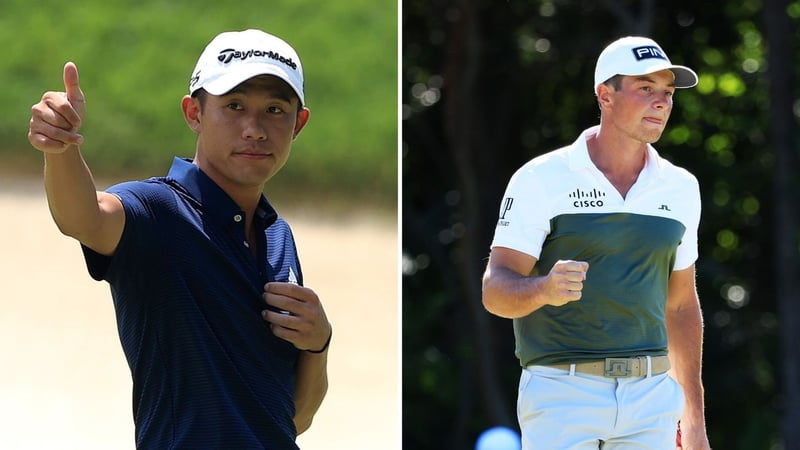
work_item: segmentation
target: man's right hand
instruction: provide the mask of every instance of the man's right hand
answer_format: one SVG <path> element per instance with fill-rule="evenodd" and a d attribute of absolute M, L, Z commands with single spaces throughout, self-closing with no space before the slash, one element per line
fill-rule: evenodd
<path fill-rule="evenodd" d="M 547 276 L 546 283 L 546 295 L 547 303 L 554 306 L 562 306 L 570 302 L 580 300 L 583 286 L 589 266 L 587 262 L 570 260 L 564 261 L 560 260 L 555 263 Z"/>
<path fill-rule="evenodd" d="M 83 136 L 79 133 L 85 113 L 85 97 L 80 87 L 77 67 L 71 62 L 67 62 L 64 67 L 63 76 L 65 92 L 46 92 L 39 103 L 32 106 L 32 114 L 28 136 L 29 141 L 34 148 L 46 153 L 62 153 L 72 146 L 80 145 L 83 141 Z"/>
<path fill-rule="evenodd" d="M 491 313 L 503 318 L 519 318 L 529 315 L 545 305 L 562 306 L 570 302 L 580 300 L 589 263 L 581 261 L 557 261 L 545 276 L 532 275 L 537 259 L 531 255 L 508 248 L 499 247 L 492 247 L 483 281 L 482 301 L 485 308 Z"/>
<path fill-rule="evenodd" d="M 76 239 L 95 252 L 108 256 L 113 254 L 121 238 L 126 219 L 122 202 L 117 196 L 104 192 L 97 192 L 91 173 L 77 147 L 83 143 L 83 136 L 79 134 L 85 115 L 85 98 L 80 86 L 77 67 L 71 62 L 66 62 L 63 72 L 64 92 L 46 92 L 38 103 L 33 105 L 28 138 L 32 146 L 45 154 L 44 175 L 44 184 L 52 217 L 62 233 Z"/>

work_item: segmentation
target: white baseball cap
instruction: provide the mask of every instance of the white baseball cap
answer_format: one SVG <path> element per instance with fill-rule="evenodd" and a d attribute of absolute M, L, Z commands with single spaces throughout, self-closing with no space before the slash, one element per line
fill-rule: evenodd
<path fill-rule="evenodd" d="M 695 86 L 699 80 L 696 73 L 688 67 L 672 64 L 666 54 L 656 42 L 648 38 L 627 36 L 615 41 L 603 50 L 598 58 L 595 70 L 594 81 L 595 94 L 597 87 L 615 75 L 627 75 L 632 76 L 648 74 L 667 69 L 672 71 L 675 76 L 675 88 L 687 88 Z"/>
<path fill-rule="evenodd" d="M 301 104 L 305 104 L 303 71 L 299 57 L 295 50 L 282 39 L 259 30 L 249 29 L 244 31 L 224 32 L 216 36 L 205 48 L 198 60 L 189 83 L 189 91 L 190 95 L 202 88 L 213 95 L 223 95 L 246 80 L 259 75 L 273 75 L 285 81 L 296 92 Z"/>

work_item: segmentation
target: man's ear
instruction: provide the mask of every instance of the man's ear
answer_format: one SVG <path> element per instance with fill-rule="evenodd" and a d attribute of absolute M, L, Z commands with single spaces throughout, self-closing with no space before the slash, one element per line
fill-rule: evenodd
<path fill-rule="evenodd" d="M 597 96 L 598 103 L 601 109 L 605 106 L 607 106 L 611 104 L 613 100 L 611 95 L 613 92 L 613 88 L 606 84 L 600 84 L 597 88 L 596 92 Z"/>
<path fill-rule="evenodd" d="M 296 139 L 300 132 L 304 128 L 308 121 L 310 116 L 310 110 L 304 106 L 298 113 L 296 122 L 293 134 L 293 139 Z"/>
<path fill-rule="evenodd" d="M 202 113 L 199 99 L 188 95 L 185 95 L 182 100 L 181 105 L 185 121 L 191 129 L 197 133 L 200 129 L 200 121 Z"/>

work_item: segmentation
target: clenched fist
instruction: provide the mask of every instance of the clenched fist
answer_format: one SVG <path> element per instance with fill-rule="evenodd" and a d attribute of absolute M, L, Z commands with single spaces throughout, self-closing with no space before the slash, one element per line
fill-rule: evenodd
<path fill-rule="evenodd" d="M 545 292 L 546 303 L 553 306 L 561 306 L 570 302 L 580 300 L 582 293 L 583 286 L 589 266 L 588 262 L 567 260 L 567 261 L 560 260 L 555 263 L 546 277 L 544 286 Z"/>

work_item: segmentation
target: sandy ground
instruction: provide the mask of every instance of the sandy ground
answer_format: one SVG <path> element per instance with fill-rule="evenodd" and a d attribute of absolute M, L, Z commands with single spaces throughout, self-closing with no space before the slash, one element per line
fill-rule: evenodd
<path fill-rule="evenodd" d="M 108 285 L 93 281 L 87 274 L 78 244 L 60 234 L 50 219 L 40 182 L 0 175 L 0 281 L 2 285 L 0 323 L 0 448 L 10 450 L 55 448 L 64 449 L 134 449 L 130 375 L 118 340 Z M 314 288 L 323 300 L 335 331 L 329 358 L 330 391 L 311 429 L 297 439 L 302 449 L 400 449 L 397 228 L 391 221 L 365 215 L 340 224 L 282 211 L 292 225 L 298 242 L 307 286 Z"/>

